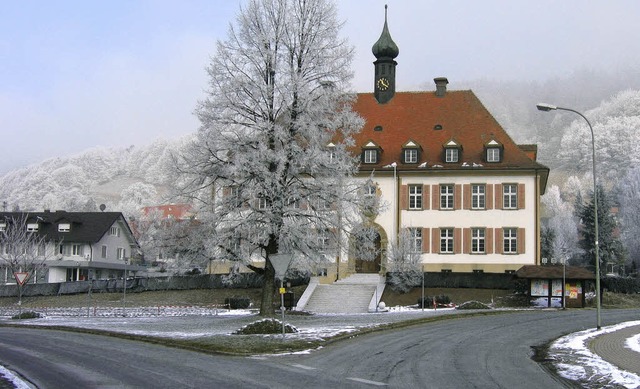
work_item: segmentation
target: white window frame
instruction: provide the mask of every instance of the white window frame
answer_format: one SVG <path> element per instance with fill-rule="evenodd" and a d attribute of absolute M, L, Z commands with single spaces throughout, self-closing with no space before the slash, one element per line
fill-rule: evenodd
<path fill-rule="evenodd" d="M 408 185 L 409 201 L 409 209 L 414 210 L 423 210 L 423 202 L 422 185 Z"/>
<path fill-rule="evenodd" d="M 410 249 L 412 253 L 421 253 L 422 251 L 423 238 L 422 235 L 422 229 L 420 228 L 408 228 L 409 233 L 410 245 Z"/>
<path fill-rule="evenodd" d="M 27 223 L 26 230 L 27 228 L 27 232 L 37 232 L 39 229 L 39 224 L 37 223 Z"/>
<path fill-rule="evenodd" d="M 101 257 L 102 259 L 106 259 L 108 254 L 108 247 L 106 245 L 102 245 L 101 248 Z"/>
<path fill-rule="evenodd" d="M 454 184 L 440 184 L 440 210 L 453 210 L 455 202 L 454 193 Z"/>
<path fill-rule="evenodd" d="M 518 184 L 503 184 L 503 209 L 518 209 Z"/>
<path fill-rule="evenodd" d="M 257 209 L 263 210 L 267 209 L 268 205 L 268 203 L 267 198 L 263 196 L 259 196 L 258 199 Z"/>
<path fill-rule="evenodd" d="M 455 163 L 459 161 L 459 149 L 457 148 L 446 148 L 445 151 L 445 162 L 450 163 Z"/>
<path fill-rule="evenodd" d="M 517 247 L 518 239 L 518 233 L 517 228 L 503 228 L 503 253 L 508 254 L 516 254 L 518 251 Z"/>
<path fill-rule="evenodd" d="M 450 254 L 454 253 L 454 228 L 440 228 L 440 253 Z"/>
<path fill-rule="evenodd" d="M 118 260 L 124 260 L 126 255 L 126 251 L 125 248 L 119 247 L 118 247 L 116 251 L 116 255 Z"/>
<path fill-rule="evenodd" d="M 471 208 L 475 210 L 482 210 L 486 208 L 486 188 L 485 184 L 472 184 L 471 189 Z"/>
<path fill-rule="evenodd" d="M 70 232 L 71 224 L 69 223 L 59 223 L 58 226 L 58 232 Z"/>
<path fill-rule="evenodd" d="M 82 256 L 84 251 L 84 245 L 80 244 L 72 244 L 71 247 L 71 255 L 74 256 Z"/>
<path fill-rule="evenodd" d="M 110 226 L 109 234 L 112 236 L 120 236 L 120 228 L 117 226 L 112 226 L 111 228 Z"/>
<path fill-rule="evenodd" d="M 476 254 L 484 254 L 486 251 L 486 232 L 485 228 L 471 228 L 471 253 Z"/>
<path fill-rule="evenodd" d="M 496 147 L 490 147 L 486 149 L 486 158 L 487 162 L 494 162 L 492 163 L 500 162 L 501 158 L 500 157 L 500 148 Z"/>
<path fill-rule="evenodd" d="M 1 223 L 0 224 L 0 232 L 2 232 L 6 231 L 7 224 L 3 222 Z"/>
<path fill-rule="evenodd" d="M 414 148 L 405 148 L 404 151 L 404 163 L 410 164 L 414 164 L 418 162 L 418 149 Z"/>
<path fill-rule="evenodd" d="M 378 163 L 378 157 L 377 159 L 378 150 L 376 149 L 365 149 L 364 152 L 364 158 L 363 160 L 365 164 L 374 164 Z"/>

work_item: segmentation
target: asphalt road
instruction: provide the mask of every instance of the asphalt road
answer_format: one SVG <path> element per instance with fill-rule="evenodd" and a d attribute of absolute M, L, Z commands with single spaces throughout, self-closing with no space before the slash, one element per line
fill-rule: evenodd
<path fill-rule="evenodd" d="M 21 328 L 0 327 L 0 364 L 23 375 L 39 388 L 191 388 L 357 388 L 364 387 L 421 388 L 559 388 L 571 385 L 557 379 L 531 358 L 535 347 L 568 333 L 595 327 L 595 310 L 569 310 L 565 311 L 534 311 L 446 320 L 397 330 L 374 333 L 339 342 L 309 354 L 283 356 L 237 357 L 214 356 L 121 339 L 68 332 Z M 604 325 L 639 319 L 639 310 L 606 310 L 602 316 Z"/>

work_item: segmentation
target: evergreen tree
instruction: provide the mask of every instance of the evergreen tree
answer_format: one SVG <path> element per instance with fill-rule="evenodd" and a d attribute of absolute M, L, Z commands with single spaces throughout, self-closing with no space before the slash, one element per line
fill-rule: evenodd
<path fill-rule="evenodd" d="M 599 258 L 600 271 L 601 275 L 606 273 L 607 265 L 617 265 L 624 264 L 626 254 L 618 235 L 618 223 L 612 211 L 615 205 L 606 191 L 600 185 L 597 188 Z M 578 203 L 576 208 L 581 222 L 581 233 L 582 237 L 580 244 L 585 252 L 585 264 L 595 267 L 595 229 L 593 191 L 586 204 L 582 203 Z"/>

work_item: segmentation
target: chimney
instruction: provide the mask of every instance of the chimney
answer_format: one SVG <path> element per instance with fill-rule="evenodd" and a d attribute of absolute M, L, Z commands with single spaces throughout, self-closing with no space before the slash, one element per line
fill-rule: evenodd
<path fill-rule="evenodd" d="M 448 79 L 445 77 L 438 77 L 433 79 L 436 85 L 436 96 L 439 97 L 444 97 L 446 93 L 446 86 L 448 83 Z"/>

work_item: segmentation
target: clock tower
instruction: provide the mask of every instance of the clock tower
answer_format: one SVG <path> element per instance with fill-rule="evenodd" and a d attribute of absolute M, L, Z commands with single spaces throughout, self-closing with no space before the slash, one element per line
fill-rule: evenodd
<path fill-rule="evenodd" d="M 395 93 L 395 76 L 397 63 L 394 59 L 398 56 L 399 50 L 397 46 L 390 36 L 387 23 L 387 7 L 385 4 L 385 20 L 383 30 L 381 35 L 377 42 L 373 45 L 372 50 L 373 54 L 376 58 L 374 65 L 375 70 L 374 83 L 374 95 L 379 104 L 384 104 L 391 100 Z"/>

